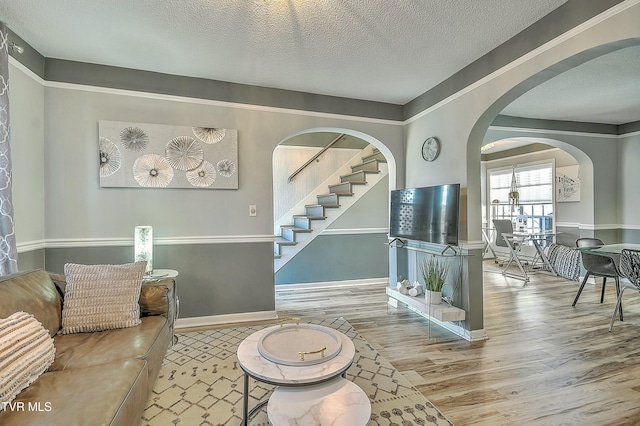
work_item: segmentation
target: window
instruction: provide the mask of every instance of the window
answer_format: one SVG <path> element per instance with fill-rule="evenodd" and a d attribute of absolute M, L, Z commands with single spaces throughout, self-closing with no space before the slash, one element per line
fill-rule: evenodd
<path fill-rule="evenodd" d="M 489 170 L 488 188 L 489 210 L 489 224 L 494 219 L 511 219 L 514 225 L 514 229 L 535 232 L 552 228 L 553 201 L 553 162 L 548 162 L 519 165 L 514 168 Z M 515 173 L 519 197 L 519 205 L 513 209 L 509 202 L 513 171 Z"/>

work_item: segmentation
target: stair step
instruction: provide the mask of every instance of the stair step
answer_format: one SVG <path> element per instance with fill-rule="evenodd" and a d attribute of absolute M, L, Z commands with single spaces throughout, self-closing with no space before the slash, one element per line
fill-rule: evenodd
<path fill-rule="evenodd" d="M 324 220 L 327 218 L 324 216 L 318 216 L 298 215 L 294 215 L 293 218 L 295 227 L 306 229 L 311 229 L 311 222 L 314 220 Z"/>
<path fill-rule="evenodd" d="M 337 194 L 327 194 L 323 195 L 319 195 L 317 196 L 318 204 L 322 205 L 326 208 L 332 208 L 339 207 L 339 195 Z"/>
<path fill-rule="evenodd" d="M 287 240 L 281 237 L 277 236 L 276 237 L 274 241 L 274 258 L 278 259 L 282 257 L 282 247 L 285 246 L 292 246 L 297 244 L 297 242 Z"/>
<path fill-rule="evenodd" d="M 341 176 L 341 182 L 349 182 L 353 184 L 366 184 L 366 172 L 364 171 L 359 171 L 357 172 L 356 172 Z"/>
<path fill-rule="evenodd" d="M 364 157 L 362 157 L 362 161 L 365 162 L 372 160 L 377 160 L 381 162 L 385 162 L 386 164 L 386 160 L 384 156 L 379 150 L 375 149 L 373 153 Z"/>
<path fill-rule="evenodd" d="M 296 227 L 292 225 L 288 225 L 284 226 L 281 226 L 281 234 L 283 239 L 293 242 L 296 242 L 296 234 L 299 233 L 304 233 L 313 232 L 309 229 L 305 229 Z"/>
<path fill-rule="evenodd" d="M 298 244 L 298 243 L 294 241 L 290 241 L 283 238 L 279 236 L 277 236 L 274 242 L 275 245 L 280 246 L 292 246 Z"/>
<path fill-rule="evenodd" d="M 380 161 L 376 159 L 372 159 L 367 161 L 363 161 L 363 163 L 353 166 L 351 166 L 352 172 L 356 172 L 361 171 L 377 173 L 379 172 L 379 165 Z"/>
<path fill-rule="evenodd" d="M 320 217 L 325 217 L 325 213 L 324 210 L 325 206 L 323 205 L 318 204 L 314 205 L 305 205 L 305 215 L 303 216 Z"/>
<path fill-rule="evenodd" d="M 352 186 L 351 182 L 343 182 L 343 183 L 331 185 L 328 186 L 330 194 L 336 194 L 341 196 L 346 195 L 353 195 Z"/>

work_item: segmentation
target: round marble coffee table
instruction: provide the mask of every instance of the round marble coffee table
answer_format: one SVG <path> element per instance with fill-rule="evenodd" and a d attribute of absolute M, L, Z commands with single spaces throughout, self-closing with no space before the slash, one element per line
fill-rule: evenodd
<path fill-rule="evenodd" d="M 243 418 L 242 424 L 247 425 L 250 417 L 268 401 L 263 401 L 249 411 L 248 405 L 249 399 L 249 377 L 261 382 L 286 388 L 292 388 L 317 384 L 328 381 L 344 374 L 351 365 L 355 355 L 355 347 L 351 339 L 336 330 L 342 345 L 341 351 L 334 357 L 325 362 L 312 365 L 297 366 L 277 364 L 261 356 L 258 349 L 259 343 L 264 335 L 273 331 L 273 329 L 281 326 L 274 326 L 256 332 L 249 336 L 241 342 L 237 350 L 239 365 L 244 373 Z"/>
<path fill-rule="evenodd" d="M 371 413 L 371 404 L 365 392 L 352 382 L 340 377 L 319 384 L 293 388 L 287 387 L 277 387 L 269 399 L 267 409 L 269 422 L 274 426 L 287 426 L 291 425 L 308 426 L 326 425 L 339 426 L 367 426 Z"/>

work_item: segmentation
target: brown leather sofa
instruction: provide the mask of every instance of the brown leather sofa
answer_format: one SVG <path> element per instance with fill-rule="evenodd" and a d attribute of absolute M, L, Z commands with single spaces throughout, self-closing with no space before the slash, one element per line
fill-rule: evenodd
<path fill-rule="evenodd" d="M 90 425 L 133 425 L 141 423 L 141 417 L 157 378 L 162 361 L 172 341 L 176 308 L 175 281 L 169 278 L 143 283 L 140 300 L 142 324 L 134 327 L 90 333 L 57 334 L 61 327 L 61 316 L 65 284 L 64 276 L 38 270 L 0 277 L 0 318 L 5 318 L 17 311 L 24 311 L 32 314 L 40 321 L 53 337 L 56 350 L 55 360 L 49 369 L 14 399 L 13 410 L 7 409 L 0 411 L 0 425 L 6 426 L 45 425 L 83 426 Z"/>

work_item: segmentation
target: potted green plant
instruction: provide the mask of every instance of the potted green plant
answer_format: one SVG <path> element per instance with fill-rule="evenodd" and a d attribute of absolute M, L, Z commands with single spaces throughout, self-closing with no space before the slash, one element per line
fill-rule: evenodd
<path fill-rule="evenodd" d="M 517 207 L 519 206 L 519 192 L 517 191 L 511 191 L 508 196 L 509 198 L 509 203 L 512 209 L 512 211 Z"/>
<path fill-rule="evenodd" d="M 444 261 L 436 259 L 434 256 L 423 258 L 419 266 L 426 286 L 425 298 L 429 301 L 430 304 L 437 304 L 441 303 L 442 293 L 442 288 L 444 287 L 448 269 Z"/>

